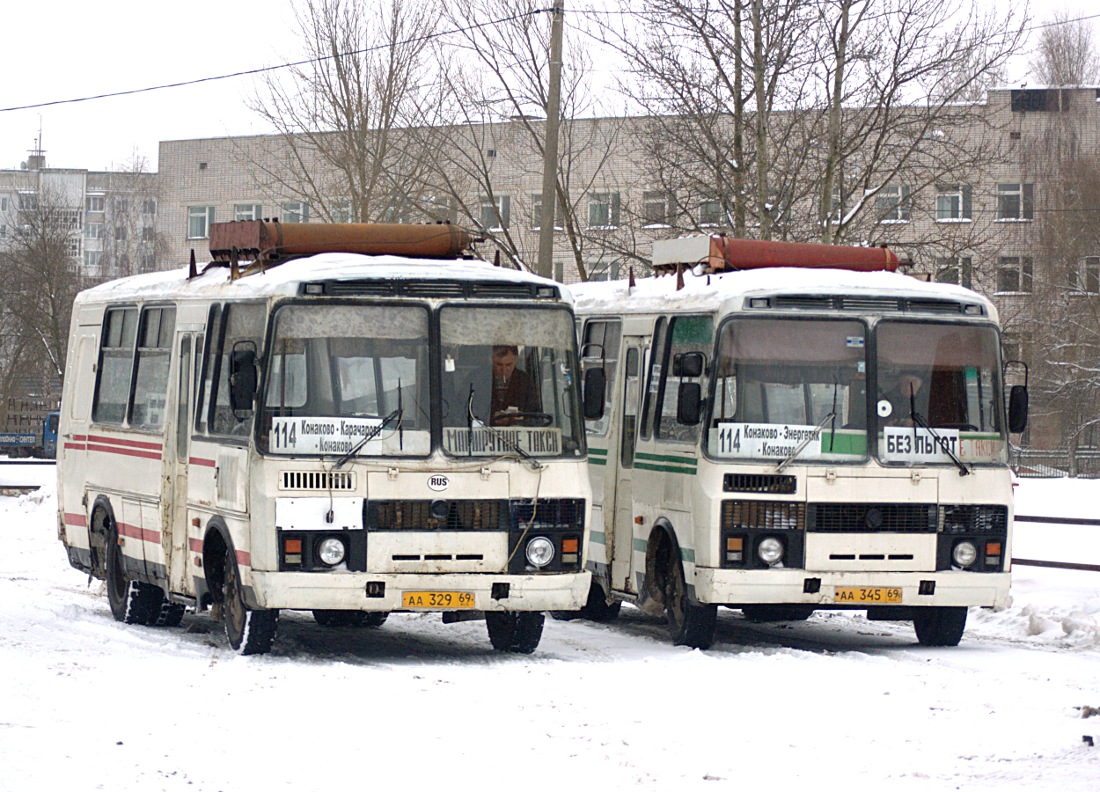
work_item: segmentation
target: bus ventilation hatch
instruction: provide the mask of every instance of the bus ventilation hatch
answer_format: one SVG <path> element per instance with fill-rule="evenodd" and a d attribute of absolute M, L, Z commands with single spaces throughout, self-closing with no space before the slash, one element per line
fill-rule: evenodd
<path fill-rule="evenodd" d="M 741 474 L 727 473 L 723 479 L 723 492 L 749 492 L 787 494 L 794 494 L 796 490 L 796 477 L 788 475 L 748 474 Z"/>
<path fill-rule="evenodd" d="M 333 491 L 353 491 L 355 487 L 355 478 L 353 472 L 320 471 L 283 471 L 279 486 L 280 490 Z"/>

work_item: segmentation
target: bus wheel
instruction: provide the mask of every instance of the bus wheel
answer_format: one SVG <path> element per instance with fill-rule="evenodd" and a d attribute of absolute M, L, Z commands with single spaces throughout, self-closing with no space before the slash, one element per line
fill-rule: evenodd
<path fill-rule="evenodd" d="M 612 621 L 618 616 L 621 609 L 621 601 L 616 601 L 610 604 L 607 603 L 607 598 L 602 585 L 593 579 L 586 603 L 579 611 L 550 611 L 555 620 L 566 621 L 580 618 L 599 623 L 607 623 Z"/>
<path fill-rule="evenodd" d="M 511 612 L 489 611 L 485 613 L 489 637 L 493 648 L 499 651 L 507 651 L 517 653 L 530 654 L 536 649 L 541 639 L 545 618 L 543 612 Z"/>
<path fill-rule="evenodd" d="M 150 625 L 156 621 L 163 599 L 163 594 L 159 588 L 141 582 L 129 580 L 123 568 L 123 554 L 118 542 L 117 529 L 113 526 L 109 529 L 106 553 L 106 573 L 108 601 L 115 620 L 127 624 Z"/>
<path fill-rule="evenodd" d="M 225 562 L 224 612 L 223 620 L 226 636 L 232 648 L 243 655 L 260 654 L 267 653 L 271 647 L 276 633 L 279 610 L 250 610 L 244 603 L 242 587 L 239 570 L 232 550 L 227 550 Z"/>
<path fill-rule="evenodd" d="M 664 596 L 667 621 L 671 637 L 675 645 L 685 645 L 693 648 L 706 649 L 713 643 L 717 621 L 717 605 L 704 605 L 691 602 L 688 594 L 682 565 L 678 559 L 670 559 Z"/>
<path fill-rule="evenodd" d="M 804 621 L 810 618 L 815 610 L 812 605 L 794 604 L 759 604 L 755 605 L 745 605 L 741 607 L 742 614 L 746 620 L 753 622 L 771 622 Z"/>
<path fill-rule="evenodd" d="M 968 612 L 965 606 L 955 607 L 932 607 L 920 608 L 918 614 L 913 621 L 918 641 L 923 646 L 958 646 L 964 631 Z"/>
<path fill-rule="evenodd" d="M 159 610 L 159 613 L 155 622 L 156 626 L 175 627 L 181 623 L 186 609 L 185 605 L 178 603 L 174 603 L 164 599 Z"/>

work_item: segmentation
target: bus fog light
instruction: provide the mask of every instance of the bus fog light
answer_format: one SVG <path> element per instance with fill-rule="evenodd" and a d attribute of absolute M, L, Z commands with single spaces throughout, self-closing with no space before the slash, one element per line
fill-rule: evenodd
<path fill-rule="evenodd" d="M 341 539 L 334 537 L 329 537 L 321 541 L 318 547 L 318 557 L 321 562 L 329 566 L 335 566 L 342 562 L 345 558 L 346 550 L 344 543 Z"/>
<path fill-rule="evenodd" d="M 760 560 L 770 566 L 774 566 L 782 561 L 784 553 L 783 543 L 777 537 L 766 537 L 759 542 L 757 549 L 757 554 Z"/>
<path fill-rule="evenodd" d="M 955 564 L 962 568 L 970 567 L 977 560 L 978 554 L 976 546 L 971 541 L 962 541 L 955 545 L 952 553 Z"/>
<path fill-rule="evenodd" d="M 536 537 L 529 541 L 526 548 L 526 558 L 533 566 L 541 568 L 544 567 L 552 561 L 555 552 L 553 543 L 548 539 L 544 537 Z"/>

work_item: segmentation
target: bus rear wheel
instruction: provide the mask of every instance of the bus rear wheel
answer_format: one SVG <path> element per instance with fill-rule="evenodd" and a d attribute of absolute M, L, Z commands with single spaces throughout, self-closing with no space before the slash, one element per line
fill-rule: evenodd
<path fill-rule="evenodd" d="M 664 596 L 666 615 L 670 635 L 675 645 L 684 645 L 692 648 L 707 649 L 712 645 L 717 626 L 717 605 L 707 605 L 692 602 L 688 594 L 683 567 L 679 560 L 672 557 L 669 562 L 669 568 L 666 576 Z"/>
<path fill-rule="evenodd" d="M 223 623 L 226 635 L 231 647 L 242 655 L 263 654 L 269 651 L 275 638 L 279 614 L 278 610 L 250 610 L 245 604 L 243 596 L 243 588 L 234 552 L 230 549 L 226 551 L 225 566 L 224 605 Z"/>
<path fill-rule="evenodd" d="M 543 612 L 511 612 L 489 611 L 485 613 L 487 628 L 491 644 L 495 650 L 529 654 L 535 651 L 541 639 L 545 618 Z"/>
<path fill-rule="evenodd" d="M 106 577 L 108 600 L 114 620 L 127 624 L 148 625 L 155 623 L 159 615 L 164 597 L 160 588 L 141 582 L 130 580 L 123 567 L 123 555 L 116 528 L 112 525 L 108 534 L 106 553 Z"/>
<path fill-rule="evenodd" d="M 968 609 L 962 605 L 953 607 L 921 607 L 913 622 L 918 641 L 922 646 L 957 646 L 961 640 L 966 624 Z"/>

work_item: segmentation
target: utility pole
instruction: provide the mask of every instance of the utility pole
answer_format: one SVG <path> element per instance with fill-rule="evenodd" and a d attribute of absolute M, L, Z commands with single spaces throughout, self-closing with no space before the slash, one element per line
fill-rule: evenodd
<path fill-rule="evenodd" d="M 540 221 L 539 251 L 536 271 L 539 276 L 553 278 L 553 261 L 554 227 L 557 211 L 557 171 L 563 26 L 564 10 L 564 0 L 554 0 L 550 42 L 549 72 L 544 149 L 542 197 Z"/>

